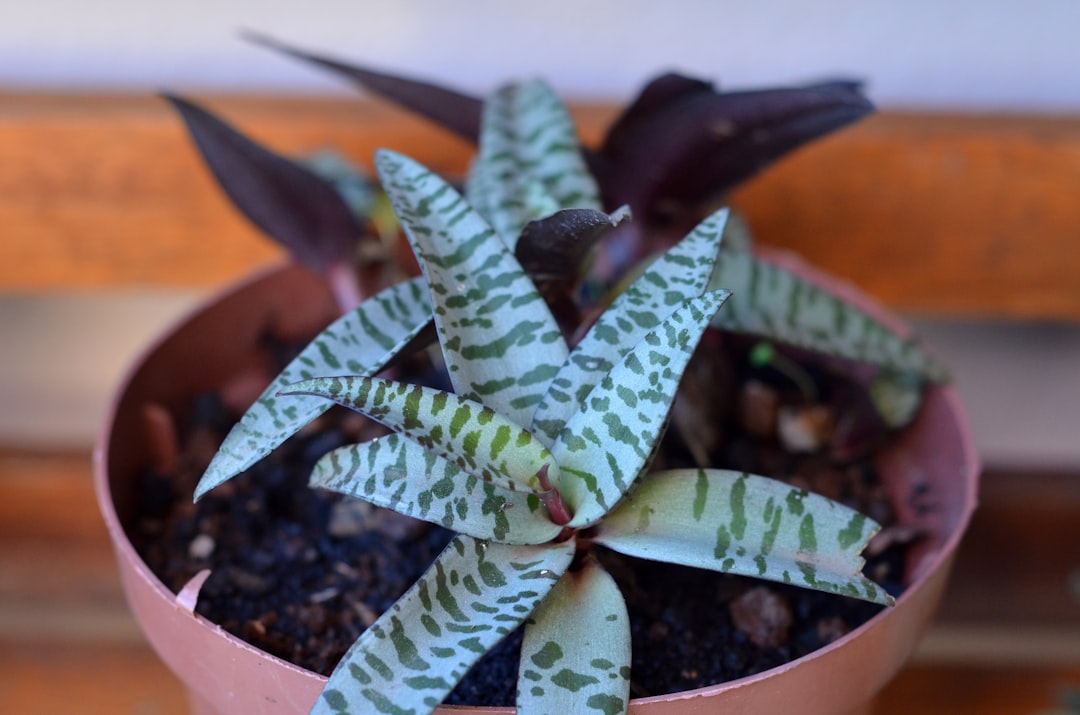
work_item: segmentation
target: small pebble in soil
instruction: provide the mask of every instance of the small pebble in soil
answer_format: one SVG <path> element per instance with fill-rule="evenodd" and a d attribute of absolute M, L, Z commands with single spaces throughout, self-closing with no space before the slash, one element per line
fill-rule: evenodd
<path fill-rule="evenodd" d="M 830 441 L 834 424 L 834 413 L 827 405 L 814 405 L 787 405 L 779 407 L 777 415 L 777 430 L 780 441 L 787 450 L 793 453 L 812 453 L 817 451 Z"/>
<path fill-rule="evenodd" d="M 826 617 L 818 621 L 817 628 L 817 635 L 823 644 L 827 644 L 839 639 L 848 633 L 852 629 L 840 617 Z"/>
<path fill-rule="evenodd" d="M 729 603 L 732 619 L 737 629 L 748 637 L 751 642 L 763 648 L 777 648 L 784 645 L 788 642 L 793 619 L 791 607 L 788 601 L 767 586 L 755 586 Z"/>
<path fill-rule="evenodd" d="M 190 543 L 188 549 L 188 554 L 191 559 L 196 560 L 204 560 L 209 558 L 213 553 L 216 544 L 214 538 L 206 534 L 198 534 Z"/>
<path fill-rule="evenodd" d="M 768 439 L 773 437 L 776 432 L 779 401 L 779 396 L 776 390 L 758 380 L 748 380 L 740 391 L 738 412 L 741 427 L 749 434 L 757 438 Z"/>

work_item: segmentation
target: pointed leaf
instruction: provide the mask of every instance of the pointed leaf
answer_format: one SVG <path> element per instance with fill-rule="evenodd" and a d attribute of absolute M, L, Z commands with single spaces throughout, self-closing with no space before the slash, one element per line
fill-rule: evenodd
<path fill-rule="evenodd" d="M 348 265 L 364 230 L 334 186 L 307 168 L 263 147 L 198 105 L 179 97 L 165 95 L 179 112 L 215 178 L 236 207 L 263 232 L 285 247 L 300 261 L 320 272 L 327 273 L 337 266 Z"/>
<path fill-rule="evenodd" d="M 629 705 L 631 648 L 629 620 L 625 603 L 613 578 L 591 559 L 582 569 L 567 573 L 555 586 L 527 623 L 521 651 L 521 662 L 518 679 L 517 708 L 519 713 L 595 713 L 599 715 L 615 715 L 626 712 Z"/>
<path fill-rule="evenodd" d="M 890 595 L 860 573 L 864 562 L 860 553 L 879 526 L 872 520 L 836 502 L 771 479 L 727 470 L 685 470 L 653 473 L 597 526 L 597 541 L 624 554 L 695 567 L 762 578 L 841 594 L 881 604 L 892 603 Z"/>
<path fill-rule="evenodd" d="M 752 334 L 842 358 L 923 374 L 935 380 L 945 379 L 946 371 L 915 340 L 897 333 L 873 317 L 806 279 L 776 264 L 747 253 L 723 252 L 719 257 L 710 286 L 729 288 L 734 294 L 725 310 L 718 314 L 713 324 L 718 329 Z"/>
<path fill-rule="evenodd" d="M 325 455 L 315 466 L 310 479 L 311 486 L 333 490 L 403 514 L 439 525 L 465 535 L 510 544 L 540 544 L 554 539 L 562 529 L 551 521 L 537 499 L 525 493 L 501 489 L 461 470 L 457 465 L 399 434 L 393 434 L 370 442 L 340 448 Z"/>
<path fill-rule="evenodd" d="M 545 478 L 556 484 L 559 470 L 547 448 L 516 423 L 478 402 L 433 388 L 372 377 L 346 376 L 316 378 L 295 383 L 282 390 L 281 395 L 317 395 L 362 413 L 454 463 L 462 470 L 504 489 L 541 493 L 550 489 L 540 484 Z"/>
<path fill-rule="evenodd" d="M 418 582 L 361 635 L 336 668 L 312 711 L 313 715 L 330 715 L 343 712 L 385 712 L 425 714 L 434 711 L 474 662 L 531 614 L 565 571 L 574 555 L 574 541 L 540 546 L 505 546 L 460 536 L 455 538 Z"/>
<path fill-rule="evenodd" d="M 513 249 L 526 224 L 562 209 L 581 208 L 600 210 L 599 191 L 585 163 L 569 113 L 554 92 L 542 81 L 502 86 L 488 101 L 484 110 L 479 154 L 471 170 L 467 190 L 468 199 Z"/>
<path fill-rule="evenodd" d="M 422 280 L 414 279 L 383 290 L 331 324 L 293 359 L 230 431 L 199 483 L 195 493 L 196 500 L 208 491 L 256 463 L 301 428 L 327 410 L 331 404 L 322 398 L 304 397 L 277 398 L 278 391 L 288 384 L 319 375 L 344 373 L 371 374 L 379 372 L 430 323 L 431 310 Z"/>
<path fill-rule="evenodd" d="M 350 80 L 365 90 L 370 91 L 398 104 L 430 120 L 470 142 L 476 142 L 479 134 L 483 104 L 482 100 L 430 83 L 375 70 L 321 55 L 304 51 L 267 36 L 247 31 L 244 36 L 250 41 L 334 72 Z"/>
<path fill-rule="evenodd" d="M 617 297 L 610 307 L 601 315 L 562 365 L 533 417 L 534 434 L 553 442 L 565 423 L 579 408 L 588 393 L 600 380 L 630 349 L 688 299 L 701 295 L 705 290 L 712 274 L 728 214 L 726 208 L 715 213 L 697 226 L 687 237 L 651 264 L 641 276 Z"/>
<path fill-rule="evenodd" d="M 569 526 L 584 527 L 598 520 L 615 505 L 648 466 L 658 443 L 680 380 L 688 361 L 710 320 L 729 295 L 724 291 L 713 291 L 687 301 L 633 347 L 588 395 L 560 433 L 551 450 L 562 471 L 562 494 L 573 514 Z"/>
<path fill-rule="evenodd" d="M 375 158 L 386 191 L 400 218 L 427 279 L 435 308 L 435 320 L 450 378 L 458 395 L 481 402 L 519 424 L 526 424 L 552 377 L 567 355 L 567 347 L 554 317 L 515 257 L 484 220 L 445 181 L 407 157 L 382 150 Z"/>
<path fill-rule="evenodd" d="M 596 177 L 603 187 L 605 206 L 629 204 L 636 216 L 647 222 L 679 220 L 698 215 L 698 210 L 771 163 L 805 143 L 852 122 L 874 111 L 857 82 L 841 80 L 796 87 L 730 92 L 718 91 L 708 82 L 675 74 L 664 74 L 652 80 L 610 128 L 593 161 Z"/>

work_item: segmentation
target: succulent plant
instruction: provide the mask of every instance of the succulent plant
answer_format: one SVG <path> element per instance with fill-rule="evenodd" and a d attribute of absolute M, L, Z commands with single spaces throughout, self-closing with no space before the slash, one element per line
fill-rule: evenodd
<path fill-rule="evenodd" d="M 623 222 L 614 236 L 601 231 L 569 245 L 552 240 L 537 247 L 533 241 L 523 241 L 521 261 L 532 270 L 530 258 L 542 260 L 548 281 L 572 291 L 583 276 L 583 260 L 592 258 L 590 280 L 601 287 L 591 292 L 597 297 L 644 259 L 667 248 L 713 210 L 728 190 L 799 146 L 861 118 L 874 110 L 857 81 L 835 80 L 799 86 L 720 92 L 708 81 L 667 72 L 650 80 L 610 125 L 596 148 L 582 148 L 584 159 L 595 179 L 602 209 L 610 212 L 627 205 L 635 216 L 634 222 Z M 349 286 L 353 278 L 344 268 L 363 240 L 363 234 L 341 218 L 341 208 L 328 184 L 316 191 L 320 179 L 334 178 L 263 148 L 193 102 L 172 97 L 216 177 L 241 211 L 259 228 L 289 248 L 296 258 L 329 276 L 344 309 L 350 309 L 373 288 L 373 275 L 362 276 L 359 287 Z M 480 141 L 484 100 L 443 86 L 311 53 L 257 33 L 246 33 L 249 40 L 334 73 L 429 120 L 471 143 Z"/>
<path fill-rule="evenodd" d="M 629 702 L 630 637 L 625 605 L 614 582 L 592 555 L 597 545 L 633 556 L 785 582 L 886 604 L 892 597 L 861 574 L 861 550 L 878 527 L 872 520 L 830 500 L 761 476 L 710 467 L 649 471 L 683 372 L 702 334 L 711 327 L 745 332 L 914 375 L 936 375 L 936 365 L 917 345 L 805 279 L 745 252 L 719 250 L 728 213 L 716 211 L 645 268 L 580 329 L 564 324 L 519 255 L 543 256 L 545 245 L 566 244 L 575 252 L 623 220 L 623 212 L 607 213 L 564 106 L 541 81 L 503 86 L 484 107 L 479 152 L 462 196 L 452 185 L 405 156 L 384 150 L 375 157 L 378 173 L 424 274 L 381 290 L 331 325 L 291 362 L 230 433 L 197 488 L 197 497 L 251 465 L 336 402 L 388 426 L 391 435 L 327 453 L 312 472 L 311 483 L 447 527 L 459 533 L 422 578 L 368 629 L 338 665 L 313 712 L 431 712 L 479 657 L 519 625 L 525 624 L 517 702 L 520 712 L 625 712 Z M 377 376 L 400 356 L 424 342 L 433 323 L 453 392 Z"/>

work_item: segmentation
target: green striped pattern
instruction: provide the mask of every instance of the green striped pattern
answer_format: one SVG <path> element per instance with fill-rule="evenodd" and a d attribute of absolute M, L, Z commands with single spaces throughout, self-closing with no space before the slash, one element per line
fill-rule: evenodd
<path fill-rule="evenodd" d="M 703 293 L 712 274 L 728 214 L 725 208 L 707 218 L 679 243 L 652 263 L 612 304 L 596 321 L 585 336 L 575 347 L 557 374 L 533 417 L 532 426 L 534 433 L 552 443 L 567 421 L 580 407 L 586 396 L 599 381 L 641 338 L 686 301 Z"/>
<path fill-rule="evenodd" d="M 291 385 L 281 394 L 304 394 L 321 396 L 362 413 L 454 463 L 461 469 L 501 488 L 539 493 L 547 490 L 540 485 L 538 475 L 545 474 L 553 483 L 558 481 L 559 469 L 548 449 L 520 426 L 480 403 L 437 389 L 377 378 L 348 376 L 312 379 Z"/>
<path fill-rule="evenodd" d="M 397 434 L 393 434 L 367 443 L 342 447 L 327 454 L 316 464 L 310 479 L 311 486 L 333 490 L 479 539 L 488 539 L 507 544 L 542 544 L 556 537 L 561 528 L 551 522 L 545 509 L 526 493 L 501 489 L 466 472 L 450 461 Z"/>
<path fill-rule="evenodd" d="M 427 713 L 433 711 L 479 657 L 527 618 L 566 570 L 574 553 L 574 541 L 540 547 L 499 545 L 460 536 L 455 538 L 419 581 L 370 627 L 365 631 L 335 669 L 312 713 L 318 715 L 341 713 Z"/>
<path fill-rule="evenodd" d="M 527 222 L 551 215 L 561 209 L 576 208 L 602 209 L 598 188 L 583 160 L 573 123 L 563 103 L 547 85 L 539 81 L 502 86 L 485 104 L 478 155 L 471 169 L 467 186 L 468 200 L 491 224 L 512 250 Z"/>
<path fill-rule="evenodd" d="M 227 436 L 199 483 L 195 493 L 196 499 L 257 462 L 305 425 L 328 409 L 329 405 L 325 400 L 312 397 L 279 399 L 277 395 L 281 388 L 291 383 L 319 375 L 348 373 L 371 374 L 381 371 L 431 320 L 431 306 L 422 280 L 415 279 L 385 289 L 333 323 L 311 342 L 281 373 L 250 408 Z"/>
<path fill-rule="evenodd" d="M 489 226 L 446 182 L 409 158 L 381 150 L 375 160 L 386 191 L 408 235 L 429 284 L 443 354 L 456 394 L 481 402 L 520 425 L 526 425 L 568 350 L 554 317 L 515 257 Z"/>
<path fill-rule="evenodd" d="M 687 301 L 633 347 L 587 396 L 578 412 L 570 418 L 551 449 L 562 471 L 562 494 L 574 514 L 569 526 L 583 527 L 595 522 L 613 507 L 650 463 L 684 370 L 694 349 L 712 317 L 728 297 L 726 291 L 713 291 Z"/>
<path fill-rule="evenodd" d="M 780 342 L 844 358 L 924 375 L 935 380 L 946 379 L 946 371 L 914 340 L 896 333 L 869 315 L 809 281 L 783 268 L 746 253 L 725 251 L 720 255 L 711 286 L 729 288 L 734 295 L 728 306 L 715 319 L 714 326 L 720 329 L 753 334 Z"/>
<path fill-rule="evenodd" d="M 861 574 L 863 562 L 860 552 L 880 526 L 861 514 L 828 499 L 767 478 L 730 471 L 710 470 L 673 470 L 652 474 L 598 525 L 596 540 L 616 551 L 633 556 L 766 579 L 836 593 L 882 604 L 892 604 L 891 596 Z"/>
<path fill-rule="evenodd" d="M 613 579 L 591 559 L 585 567 L 566 574 L 527 622 L 521 652 L 521 662 L 518 679 L 517 705 L 519 713 L 559 715 L 577 714 L 616 715 L 626 712 L 629 702 L 631 645 L 629 621 L 625 603 Z"/>

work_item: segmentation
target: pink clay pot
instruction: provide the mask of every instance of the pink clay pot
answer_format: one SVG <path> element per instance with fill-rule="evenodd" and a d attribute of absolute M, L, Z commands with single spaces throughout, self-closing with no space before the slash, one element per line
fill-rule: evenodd
<path fill-rule="evenodd" d="M 325 678 L 260 651 L 192 612 L 201 580 L 195 579 L 179 596 L 169 591 L 139 558 L 121 525 L 133 518 L 135 474 L 152 458 L 142 415 L 145 404 L 156 403 L 182 417 L 193 391 L 211 389 L 262 360 L 257 337 L 270 324 L 279 333 L 312 334 L 335 317 L 335 305 L 321 281 L 300 268 L 286 267 L 257 276 L 194 313 L 150 347 L 121 384 L 94 455 L 96 494 L 116 551 L 123 585 L 132 610 L 154 649 L 188 688 L 194 715 L 277 715 L 307 713 L 321 691 Z M 787 664 L 747 678 L 682 693 L 633 700 L 629 711 L 635 715 L 773 714 L 836 715 L 865 712 L 873 697 L 899 670 L 912 651 L 938 603 L 958 545 L 976 503 L 978 462 L 963 412 L 952 387 L 931 388 L 919 418 L 879 460 L 902 521 L 934 534 L 912 558 L 908 570 L 908 588 L 896 605 L 830 645 Z M 846 285 L 839 285 L 788 255 L 770 252 L 770 258 L 827 285 L 832 291 L 855 297 L 864 308 L 882 316 L 882 309 Z M 506 708 L 462 708 L 445 706 L 439 712 L 505 715 L 514 711 Z M 917 513 L 911 506 L 917 484 L 934 508 Z"/>

